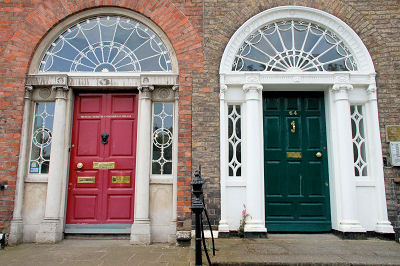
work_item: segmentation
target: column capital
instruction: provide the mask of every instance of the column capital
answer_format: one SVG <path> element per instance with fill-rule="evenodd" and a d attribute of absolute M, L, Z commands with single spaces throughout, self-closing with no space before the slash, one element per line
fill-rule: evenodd
<path fill-rule="evenodd" d="M 32 85 L 25 85 L 25 93 L 24 98 L 27 100 L 31 100 L 32 98 L 32 94 L 34 89 Z"/>
<path fill-rule="evenodd" d="M 351 84 L 347 83 L 336 83 L 331 87 L 330 91 L 334 93 L 335 97 L 335 101 L 343 100 L 347 100 L 349 99 L 348 92 L 353 89 L 353 86 Z"/>
<path fill-rule="evenodd" d="M 140 99 L 151 99 L 152 90 L 153 92 L 154 90 L 154 86 L 152 85 L 141 85 L 143 86 L 139 86 L 138 89 L 140 93 L 139 96 Z"/>
<path fill-rule="evenodd" d="M 259 100 L 261 99 L 261 95 L 260 94 L 263 88 L 262 84 L 256 83 L 252 83 L 248 84 L 244 84 L 243 86 L 243 90 L 246 94 L 246 101 L 249 100 Z"/>
<path fill-rule="evenodd" d="M 336 83 L 332 86 L 331 91 L 336 93 L 339 92 L 347 92 L 353 89 L 353 86 L 351 84 L 341 83 Z"/>
<path fill-rule="evenodd" d="M 52 87 L 52 91 L 53 89 L 56 93 L 55 98 L 57 99 L 61 99 L 66 100 L 67 98 L 67 92 L 68 92 L 70 88 L 68 86 L 64 85 L 55 85 L 53 86 Z"/>

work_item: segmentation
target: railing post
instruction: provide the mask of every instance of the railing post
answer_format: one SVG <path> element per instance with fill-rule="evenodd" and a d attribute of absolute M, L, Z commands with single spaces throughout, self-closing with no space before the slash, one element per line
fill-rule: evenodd
<path fill-rule="evenodd" d="M 203 200 L 202 202 L 201 197 L 203 194 L 202 185 L 203 187 L 204 182 L 201 178 L 200 170 L 196 170 L 195 172 L 195 176 L 192 182 L 191 183 L 193 189 L 193 193 L 195 197 L 192 202 L 192 207 L 191 205 L 192 210 L 195 214 L 195 265 L 197 266 L 201 266 L 202 264 L 202 258 L 201 243 L 202 239 L 201 230 L 201 218 L 204 207 Z"/>

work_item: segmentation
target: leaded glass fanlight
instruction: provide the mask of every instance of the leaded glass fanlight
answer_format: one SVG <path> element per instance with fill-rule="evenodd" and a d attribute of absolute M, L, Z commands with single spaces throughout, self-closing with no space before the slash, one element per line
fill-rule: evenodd
<path fill-rule="evenodd" d="M 56 71 L 57 72 L 128 72 L 151 71 L 172 71 L 170 55 L 165 45 L 157 35 L 150 28 L 139 22 L 125 17 L 115 16 L 103 16 L 86 19 L 74 25 L 61 34 L 51 45 L 45 54 L 40 64 L 39 71 L 44 72 Z"/>
<path fill-rule="evenodd" d="M 287 72 L 320 71 L 357 71 L 357 65 L 353 56 L 342 40 L 331 31 L 319 25 L 313 23 L 295 20 L 284 21 L 276 22 L 266 25 L 251 34 L 245 41 L 237 53 L 232 68 L 233 71 L 276 71 Z"/>

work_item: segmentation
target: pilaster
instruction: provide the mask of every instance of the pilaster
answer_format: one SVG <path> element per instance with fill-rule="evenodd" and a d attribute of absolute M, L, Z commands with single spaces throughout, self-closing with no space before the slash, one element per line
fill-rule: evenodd
<path fill-rule="evenodd" d="M 219 222 L 218 231 L 226 233 L 229 232 L 229 227 L 227 213 L 227 209 L 228 199 L 226 193 L 226 178 L 228 177 L 227 164 L 227 160 L 226 156 L 227 152 L 227 132 L 226 123 L 220 122 L 220 163 L 221 167 L 220 172 L 221 173 L 220 180 L 220 193 L 221 201 L 220 199 L 221 207 L 220 205 L 221 211 L 221 218 Z M 220 89 L 220 121 L 224 121 L 227 117 L 226 105 L 225 100 L 225 93 L 228 88 L 225 84 L 221 84 Z"/>
<path fill-rule="evenodd" d="M 371 77 L 372 81 L 367 90 L 368 97 L 368 101 L 365 105 L 368 123 L 366 123 L 369 141 L 369 155 L 370 161 L 367 163 L 369 164 L 370 176 L 374 177 L 376 182 L 377 218 L 377 222 L 374 230 L 379 233 L 395 233 L 392 226 L 388 219 L 384 178 L 382 156 L 380 132 L 378 116 L 373 114 L 378 114 L 377 99 L 377 90 L 374 77 Z"/>
<path fill-rule="evenodd" d="M 24 110 L 22 126 L 21 141 L 18 166 L 17 178 L 15 196 L 14 208 L 9 237 L 9 244 L 18 244 L 22 242 L 23 232 L 23 217 L 22 212 L 24 197 L 24 187 L 27 163 L 28 159 L 28 153 L 29 141 L 28 137 L 29 133 L 30 115 L 32 107 L 32 98 L 33 86 L 29 85 L 25 86 L 24 105 Z"/>

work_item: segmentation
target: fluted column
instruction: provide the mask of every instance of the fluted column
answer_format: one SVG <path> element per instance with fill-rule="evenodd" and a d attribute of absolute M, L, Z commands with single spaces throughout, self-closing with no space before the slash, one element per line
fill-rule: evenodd
<path fill-rule="evenodd" d="M 149 212 L 149 199 L 151 160 L 151 141 L 152 133 L 151 129 L 152 103 L 151 96 L 154 86 L 141 86 L 139 89 L 139 113 L 137 139 L 137 149 L 135 189 L 134 223 L 131 228 L 131 235 L 130 240 L 131 244 L 149 244 L 151 241 L 151 236 Z"/>
<path fill-rule="evenodd" d="M 354 175 L 354 166 L 353 149 L 350 108 L 348 92 L 353 88 L 352 85 L 346 82 L 347 80 L 341 82 L 339 78 L 339 82 L 335 83 L 331 89 L 334 98 L 335 120 L 335 128 L 336 132 L 335 136 L 337 145 L 336 149 L 337 149 L 336 157 L 334 159 L 337 164 L 335 176 L 338 180 L 341 198 L 340 203 L 340 210 L 338 230 L 344 232 L 365 232 L 365 230 L 360 224 L 357 217 L 356 183 Z"/>
<path fill-rule="evenodd" d="M 24 197 L 24 183 L 26 174 L 26 170 L 29 154 L 28 155 L 29 145 L 29 138 L 28 140 L 29 132 L 30 117 L 32 106 L 32 98 L 33 86 L 25 86 L 24 106 L 24 110 L 22 126 L 21 139 L 17 177 L 15 195 L 14 208 L 9 237 L 9 244 L 17 244 L 22 242 L 23 230 L 23 217 L 22 213 Z"/>
<path fill-rule="evenodd" d="M 382 156 L 381 142 L 378 115 L 376 88 L 375 82 L 369 85 L 367 92 L 368 94 L 368 101 L 366 104 L 367 123 L 366 123 L 368 135 L 369 156 L 370 160 L 368 163 L 369 176 L 375 179 L 376 184 L 377 216 L 377 221 L 375 227 L 375 231 L 381 233 L 395 233 L 392 226 L 388 219 L 386 197 L 384 179 Z"/>
<path fill-rule="evenodd" d="M 246 164 L 245 168 L 246 176 L 246 204 L 247 212 L 249 215 L 245 227 L 245 232 L 254 233 L 266 233 L 265 222 L 265 204 L 263 166 L 262 157 L 263 159 L 262 134 L 262 98 L 261 94 L 263 86 L 257 83 L 252 84 L 246 84 L 242 87 L 245 93 L 245 100 L 246 116 L 244 119 L 246 136 L 245 138 Z"/>
<path fill-rule="evenodd" d="M 44 218 L 40 226 L 39 232 L 36 235 L 36 242 L 41 243 L 54 243 L 62 239 L 62 228 L 63 222 L 60 216 L 60 212 L 62 189 L 62 179 L 64 175 L 64 166 L 65 162 L 64 153 L 65 146 L 66 118 L 67 93 L 69 89 L 67 86 L 58 86 L 52 86 L 56 93 L 55 99 L 54 120 L 53 124 L 51 149 L 46 201 Z"/>

